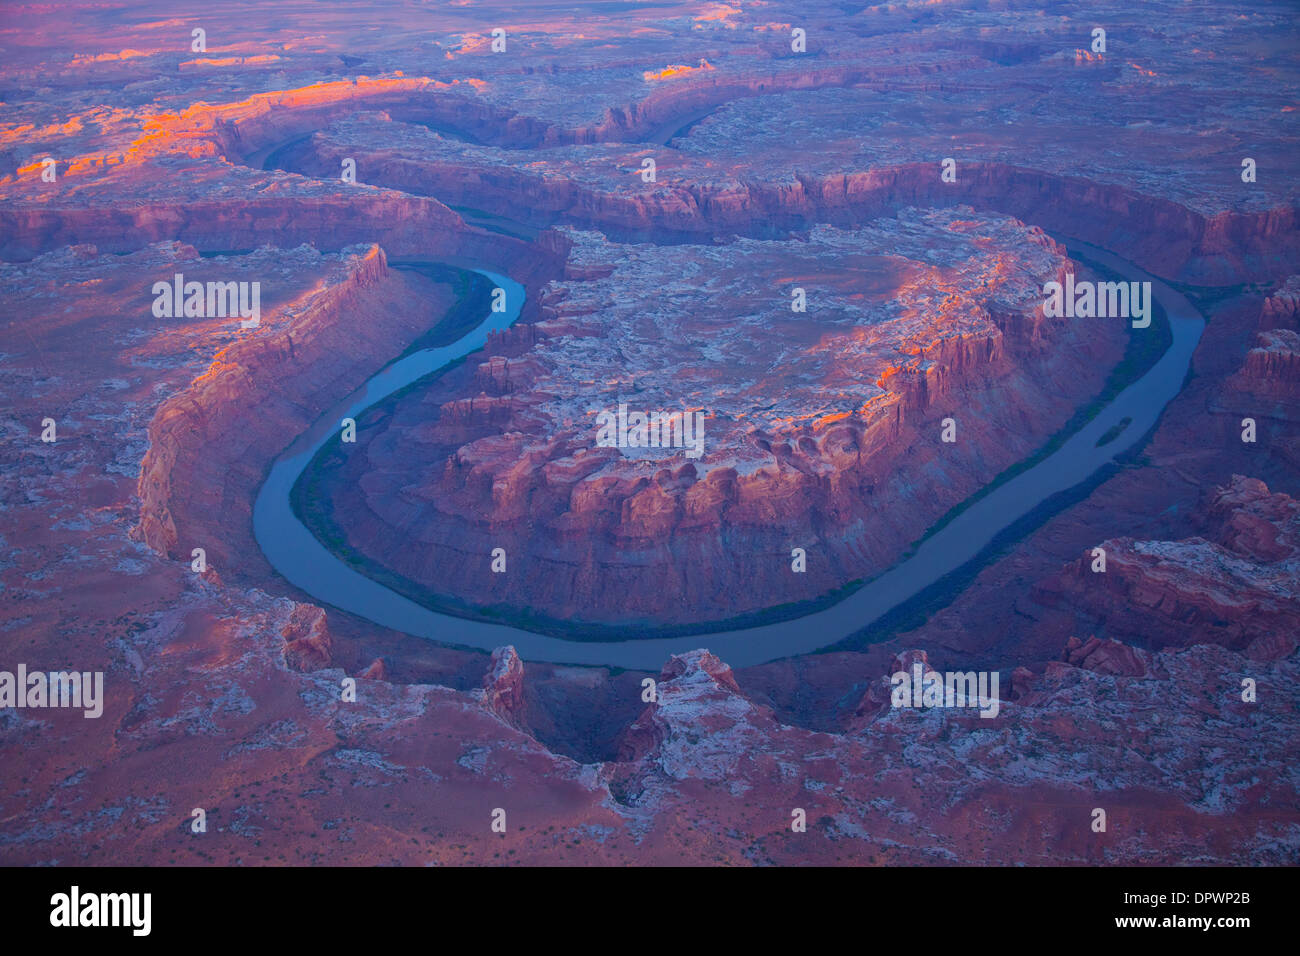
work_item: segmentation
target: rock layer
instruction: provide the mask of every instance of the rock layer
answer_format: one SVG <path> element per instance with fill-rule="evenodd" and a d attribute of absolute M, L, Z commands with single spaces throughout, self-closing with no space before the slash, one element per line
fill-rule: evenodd
<path fill-rule="evenodd" d="M 1090 550 L 1076 565 L 1037 588 L 1038 597 L 1049 604 L 1066 602 L 1104 625 L 1108 633 L 1150 648 L 1213 641 L 1254 658 L 1273 659 L 1293 653 L 1300 628 L 1300 607 L 1293 598 L 1300 583 L 1300 504 L 1287 495 L 1271 493 L 1262 481 L 1235 475 L 1232 483 L 1212 493 L 1206 507 L 1206 536 L 1174 541 L 1142 541 L 1124 537 L 1099 543 L 1106 556 L 1105 572 L 1093 571 L 1096 560 Z"/>
<path fill-rule="evenodd" d="M 445 597 L 538 617 L 609 626 L 683 627 L 816 598 L 886 567 L 945 510 L 1038 446 L 1098 389 L 1124 338 L 1123 319 L 1069 321 L 1044 318 L 1042 285 L 1074 269 L 1051 239 L 1012 220 L 959 210 L 905 214 L 853 232 L 822 226 L 797 243 L 748 240 L 708 247 L 609 246 L 599 235 L 575 233 L 565 279 L 543 290 L 541 321 L 497 338 L 467 368 L 388 404 L 365 420 L 356 446 L 322 472 L 329 519 L 356 553 L 396 577 L 418 599 Z M 697 447 L 601 447 L 600 415 L 623 405 L 633 413 L 699 414 L 704 436 Z M 510 555 L 505 574 L 487 572 L 495 548 Z M 793 289 L 803 289 L 809 311 L 792 312 Z M 947 418 L 953 418 L 956 441 L 942 440 Z M 795 569 L 795 548 L 804 549 L 806 570 Z"/>

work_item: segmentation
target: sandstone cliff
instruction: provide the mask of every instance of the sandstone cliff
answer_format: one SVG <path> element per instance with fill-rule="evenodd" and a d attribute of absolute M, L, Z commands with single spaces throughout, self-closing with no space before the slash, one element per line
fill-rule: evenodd
<path fill-rule="evenodd" d="M 712 247 L 609 246 L 592 234 L 576 234 L 565 276 L 542 294 L 539 321 L 492 339 L 486 350 L 430 388 L 390 402 L 394 413 L 363 434 L 345 462 L 330 466 L 328 515 L 352 548 L 405 583 L 417 601 L 452 596 L 459 606 L 496 606 L 593 626 L 682 629 L 822 596 L 888 566 L 948 508 L 1037 447 L 1099 388 L 1125 334 L 1117 322 L 1071 323 L 1042 315 L 1041 281 L 1073 269 L 1051 238 L 1006 218 L 969 219 L 948 211 L 908 214 L 870 231 L 815 230 L 805 243 L 776 244 L 746 240 Z M 697 408 L 707 415 L 703 454 L 598 447 L 594 414 L 617 404 L 624 388 L 637 408 Z M 819 307 L 791 318 L 788 290 L 770 286 L 789 273 L 804 275 Z M 866 257 L 848 272 L 814 270 L 840 247 Z M 663 279 L 691 268 L 711 276 L 705 289 Z M 507 574 L 487 573 L 487 556 L 499 546 L 510 554 Z M 932 262 L 904 254 L 907 242 L 924 242 Z M 808 557 L 806 569 L 792 574 L 791 551 L 798 546 Z M 957 421 L 958 441 L 941 442 L 941 422 Z M 893 256 L 871 255 L 875 243 L 896 249 Z"/>
<path fill-rule="evenodd" d="M 1300 276 L 1292 276 L 1263 301 L 1258 322 L 1258 332 L 1240 370 L 1225 382 L 1222 403 L 1231 410 L 1252 417 L 1268 417 L 1289 421 L 1300 421 Z"/>
<path fill-rule="evenodd" d="M 273 316 L 263 316 L 261 325 L 215 356 L 210 369 L 159 407 L 149 427 L 149 448 L 142 463 L 138 487 L 141 517 L 136 533 L 153 549 L 169 556 L 203 546 L 210 560 L 226 578 L 262 560 L 259 553 L 231 545 L 247 528 L 256 491 L 266 464 L 319 414 L 422 331 L 420 314 L 401 279 L 389 271 L 384 254 L 376 245 L 353 255 L 319 287 Z M 230 565 L 237 555 L 243 569 Z"/>
<path fill-rule="evenodd" d="M 1069 606 L 1106 634 L 1143 647 L 1181 646 L 1190 643 L 1218 643 L 1256 659 L 1276 659 L 1293 653 L 1300 628 L 1300 609 L 1292 597 L 1300 583 L 1300 504 L 1286 494 L 1273 493 L 1260 481 L 1236 475 L 1231 483 L 1210 493 L 1202 506 L 1203 536 L 1173 541 L 1143 541 L 1120 537 L 1099 543 L 1106 554 L 1106 571 L 1094 572 L 1091 548 L 1073 565 L 1035 588 L 1035 598 L 1049 606 Z"/>

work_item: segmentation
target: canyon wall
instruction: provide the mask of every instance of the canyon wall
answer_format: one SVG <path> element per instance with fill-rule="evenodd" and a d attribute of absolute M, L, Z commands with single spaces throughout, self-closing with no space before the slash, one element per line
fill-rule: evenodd
<path fill-rule="evenodd" d="M 147 201 L 126 205 L 75 207 L 10 205 L 0 209 L 0 229 L 7 239 L 0 251 L 6 259 L 23 259 L 58 246 L 90 243 L 107 252 L 130 251 L 152 242 L 177 239 L 206 252 L 255 249 L 269 243 L 286 249 L 305 243 L 331 252 L 359 243 L 382 241 L 392 256 L 430 258 L 460 253 L 470 255 L 512 244 L 467 228 L 459 217 L 436 200 L 387 192 L 351 197 L 332 196 L 265 198 L 239 196 L 224 200 Z"/>
<path fill-rule="evenodd" d="M 205 547 L 209 560 L 230 577 L 229 560 L 237 558 L 246 572 L 265 563 L 251 535 L 251 507 L 271 460 L 328 408 L 397 355 L 446 313 L 453 301 L 446 286 L 427 287 L 388 267 L 386 252 L 373 245 L 362 254 L 352 255 L 342 278 L 327 278 L 322 288 L 263 318 L 261 328 L 218 353 L 208 371 L 160 406 L 149 427 L 149 449 L 142 462 L 138 490 L 142 511 L 137 533 L 154 551 L 188 559 L 192 547 Z M 537 290 L 550 276 L 568 243 L 554 234 L 534 247 L 512 240 L 497 247 L 498 257 L 510 259 L 510 269 L 535 303 Z"/>
<path fill-rule="evenodd" d="M 1255 659 L 1278 659 L 1293 653 L 1300 628 L 1300 609 L 1291 597 L 1300 573 L 1300 503 L 1286 494 L 1272 492 L 1262 481 L 1237 475 L 1231 483 L 1207 493 L 1196 514 L 1203 535 L 1180 540 L 1135 540 L 1127 536 L 1099 542 L 1106 556 L 1105 572 L 1094 571 L 1095 559 L 1091 549 L 1071 565 L 1034 587 L 1034 598 L 1049 607 L 1068 607 L 1077 614 L 1079 627 L 1144 647 L 1184 646 L 1190 643 L 1216 643 Z"/>
<path fill-rule="evenodd" d="M 502 164 L 478 165 L 434 158 L 415 159 L 379 149 L 367 159 L 367 180 L 393 188 L 433 196 L 451 205 L 468 205 L 539 226 L 559 222 L 602 229 L 615 238 L 660 236 L 697 241 L 721 233 L 753 234 L 756 229 L 795 228 L 819 221 L 847 225 L 910 206 L 939 207 L 968 204 L 979 210 L 1005 213 L 1062 236 L 1078 238 L 1121 255 L 1160 278 L 1200 285 L 1217 285 L 1284 277 L 1300 266 L 1300 224 L 1295 206 L 1281 206 L 1267 211 L 1205 215 L 1170 200 L 1142 194 L 1124 187 L 993 162 L 964 162 L 959 187 L 939 180 L 933 164 L 908 164 L 822 176 L 798 174 L 787 181 L 681 182 L 688 169 L 661 175 L 659 183 L 641 190 L 591 181 L 590 177 L 546 174 Z M 322 175 L 335 170 L 348 148 L 319 136 L 303 148 L 302 171 Z"/>
<path fill-rule="evenodd" d="M 1256 334 L 1240 370 L 1226 380 L 1221 404 L 1226 408 L 1248 417 L 1267 417 L 1288 422 L 1300 421 L 1300 276 L 1292 276 L 1263 301 L 1258 321 Z"/>
<path fill-rule="evenodd" d="M 1031 454 L 1099 388 L 1123 349 L 1124 331 L 1117 323 L 1081 324 L 1043 317 L 1038 279 L 1062 279 L 1069 266 L 1060 246 L 1039 231 L 1002 219 L 978 224 L 1017 245 L 980 254 L 954 273 L 886 263 L 871 281 L 849 279 L 857 309 L 874 294 L 888 310 L 897 302 L 902 317 L 844 327 L 811 312 L 794 335 L 821 328 L 818 348 L 797 344 L 787 356 L 778 334 L 752 340 L 722 315 L 760 315 L 773 304 L 763 278 L 771 267 L 804 268 L 786 261 L 782 245 L 745 240 L 733 247 L 684 247 L 611 247 L 585 233 L 561 280 L 545 291 L 537 324 L 516 327 L 431 387 L 390 403 L 347 455 L 324 471 L 328 516 L 374 576 L 426 603 L 522 611 L 540 626 L 642 627 L 676 631 L 817 598 L 889 566 L 930 524 L 1009 465 Z M 717 353 L 703 406 L 709 410 L 709 451 L 695 463 L 678 454 L 638 461 L 596 444 L 590 409 L 616 401 L 605 389 L 581 384 L 593 376 L 636 380 L 637 402 L 665 408 L 694 403 L 690 366 L 675 367 L 670 343 L 704 341 Z M 638 276 L 676 274 L 676 254 L 700 258 L 700 268 L 746 277 L 691 300 L 674 288 L 640 291 Z M 589 359 L 592 336 L 628 343 L 624 359 Z M 499 546 L 510 554 L 509 574 L 487 574 L 488 555 Z M 955 416 L 958 441 L 941 443 L 941 421 Z M 807 550 L 807 571 L 791 574 L 793 547 Z M 641 345 L 647 336 L 663 350 L 667 371 Z M 851 242 L 857 234 L 825 229 L 826 243 Z M 923 299 L 889 285 L 896 275 L 907 289 L 926 288 Z M 769 414 L 763 410 L 779 394 L 787 407 Z M 944 289 L 941 306 L 928 297 L 931 284 Z M 779 378 L 771 382 L 756 370 L 769 365 Z M 953 215 L 954 229 L 979 228 Z M 620 256 L 626 257 L 626 275 L 613 272 Z M 609 299 L 613 286 L 623 290 L 619 305 Z M 801 364 L 823 353 L 830 364 Z M 786 328 L 777 311 L 767 327 Z M 884 233 L 901 243 L 891 219 Z"/>
<path fill-rule="evenodd" d="M 154 550 L 166 555 L 188 559 L 192 547 L 202 547 L 223 578 L 265 563 L 251 538 L 251 507 L 269 461 L 310 425 L 325 408 L 347 394 L 426 329 L 429 302 L 417 302 L 401 276 L 389 270 L 384 253 L 374 245 L 365 252 L 351 257 L 342 277 L 271 316 L 263 316 L 261 327 L 216 355 L 209 370 L 160 406 L 148 429 L 149 445 L 139 477 L 140 521 L 135 533 Z M 437 315 L 452 303 L 431 303 Z"/>
<path fill-rule="evenodd" d="M 972 44 L 977 53 L 966 52 L 939 60 L 901 62 L 892 64 L 826 64 L 810 69 L 758 69 L 742 75 L 716 73 L 708 64 L 671 69 L 655 78 L 665 84 L 625 107 L 609 108 L 600 123 L 569 128 L 547 128 L 541 145 L 561 145 L 641 141 L 658 131 L 685 122 L 687 117 L 737 99 L 785 92 L 851 86 L 872 87 L 907 82 L 910 89 L 939 88 L 943 74 L 977 68 L 988 63 L 978 53 L 994 52 L 992 45 Z"/>

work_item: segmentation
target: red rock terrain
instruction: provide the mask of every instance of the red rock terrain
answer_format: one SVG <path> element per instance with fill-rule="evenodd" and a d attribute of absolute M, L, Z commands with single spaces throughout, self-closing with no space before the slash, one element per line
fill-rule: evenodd
<path fill-rule="evenodd" d="M 1244 416 L 1259 416 L 1294 422 L 1300 420 L 1300 317 L 1297 312 L 1300 295 L 1300 277 L 1292 276 L 1265 300 L 1258 322 L 1258 332 L 1240 371 L 1229 380 L 1224 405 L 1241 411 Z"/>
<path fill-rule="evenodd" d="M 788 602 L 808 601 L 884 569 L 949 508 L 1037 447 L 1100 387 L 1121 349 L 1122 323 L 1100 319 L 1083 328 L 1043 317 L 1041 285 L 1075 269 L 1054 241 L 1007 218 L 974 218 L 966 212 L 909 213 L 852 232 L 822 227 L 797 244 L 743 240 L 726 246 L 609 246 L 599 234 L 574 234 L 564 277 L 541 290 L 541 320 L 497 341 L 456 376 L 387 404 L 381 421 L 363 421 L 358 444 L 322 477 L 331 519 L 351 549 L 407 582 L 411 593 L 503 607 L 559 622 L 664 627 L 706 623 Z M 598 448 L 597 414 L 623 404 L 634 410 L 702 411 L 704 435 L 699 448 Z M 502 546 L 518 570 L 505 576 L 486 573 L 487 555 Z M 800 546 L 810 557 L 806 573 L 791 574 L 791 551 Z M 952 415 L 961 434 L 953 444 L 941 441 L 942 421 Z M 791 311 L 793 287 L 806 288 L 808 312 Z"/>
<path fill-rule="evenodd" d="M 1050 604 L 1064 600 L 1102 622 L 1109 633 L 1154 647 L 1191 642 L 1217 642 L 1259 660 L 1288 656 L 1296 649 L 1296 636 L 1300 631 L 1300 604 L 1293 595 L 1300 580 L 1300 504 L 1285 494 L 1271 494 L 1263 482 L 1235 475 L 1231 485 L 1215 490 L 1206 508 L 1206 535 L 1179 541 L 1138 541 L 1128 538 L 1105 540 L 1098 545 L 1106 554 L 1105 573 L 1094 572 L 1092 551 L 1080 558 L 1076 565 L 1040 589 L 1040 599 Z"/>
<path fill-rule="evenodd" d="M 0 862 L 8 864 L 1295 864 L 1300 858 L 1296 621 L 1300 499 L 1295 278 L 1298 273 L 1295 12 L 1287 3 L 1028 6 L 666 3 L 582 8 L 545 1 L 521 6 L 287 6 L 257 17 L 244 5 L 14 6 L 0 22 L 4 109 L 0 121 L 0 430 L 0 668 L 104 671 L 104 715 L 0 707 Z M 548 665 L 446 647 L 387 630 L 308 598 L 274 573 L 253 541 L 250 508 L 270 461 L 332 404 L 445 320 L 457 289 L 393 263 L 457 258 L 512 275 L 529 293 L 519 325 L 364 429 L 338 500 L 360 545 L 389 562 L 403 558 L 392 528 L 474 555 L 508 534 L 513 564 L 567 560 L 588 575 L 509 576 L 496 594 L 453 560 L 407 571 L 473 602 L 535 603 L 557 617 L 733 612 L 811 596 L 887 565 L 934 517 L 1028 454 L 1094 394 L 1121 352 L 1118 326 L 1044 321 L 1029 292 L 1064 269 L 1063 251 L 1043 233 L 1086 239 L 1179 284 L 1209 318 L 1186 384 L 1146 440 L 934 596 L 827 652 L 735 671 L 704 649 L 670 657 L 659 674 Z M 589 447 L 591 400 L 641 394 L 648 408 L 681 406 L 681 395 L 713 410 L 700 463 L 644 464 Z M 914 663 L 940 670 L 996 670 L 1001 678 L 1000 712 L 890 707 L 890 675 Z M 260 281 L 262 322 L 152 315 L 150 287 L 180 271 L 192 280 Z M 614 554 L 648 555 L 649 540 L 692 572 L 676 581 L 634 576 L 622 595 L 599 575 Z M 789 567 L 789 548 L 812 532 L 808 575 L 778 590 L 763 559 Z M 959 443 L 936 452 L 937 423 L 955 408 Z M 790 287 L 809 289 L 809 312 L 789 313 Z M 717 560 L 723 517 L 738 541 Z M 508 30 L 508 52 L 491 52 L 493 27 Z M 1109 32 L 1106 52 L 1088 48 L 1097 23 Z M 792 27 L 807 30 L 807 52 L 790 49 Z M 343 159 L 356 159 L 357 183 L 340 181 Z"/>

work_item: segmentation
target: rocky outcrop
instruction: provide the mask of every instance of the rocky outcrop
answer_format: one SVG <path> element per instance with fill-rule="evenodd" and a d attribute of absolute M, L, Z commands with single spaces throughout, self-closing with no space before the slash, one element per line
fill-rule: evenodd
<path fill-rule="evenodd" d="M 1273 329 L 1300 329 L 1300 276 L 1291 276 L 1266 298 L 1261 308 L 1259 324 L 1260 331 L 1267 331 Z"/>
<path fill-rule="evenodd" d="M 1257 345 L 1247 354 L 1242 376 L 1249 389 L 1257 393 L 1274 395 L 1300 402 L 1300 362 L 1300 332 L 1290 329 L 1277 329 L 1260 333 Z"/>
<path fill-rule="evenodd" d="M 1104 674 L 1134 677 L 1144 677 L 1147 673 L 1146 655 L 1118 641 L 1101 639 L 1091 636 L 1085 642 L 1076 637 L 1069 638 L 1062 658 L 1071 665 Z"/>
<path fill-rule="evenodd" d="M 1203 505 L 1205 536 L 1172 541 L 1142 541 L 1124 537 L 1101 542 L 1106 559 L 1105 572 L 1093 572 L 1095 560 L 1091 549 L 1072 566 L 1036 587 L 1035 597 L 1050 607 L 1069 607 L 1120 640 L 1147 647 L 1214 642 L 1255 657 L 1272 659 L 1292 653 L 1300 628 L 1300 609 L 1293 597 L 1300 585 L 1300 504 L 1285 494 L 1271 493 L 1262 482 L 1236 475 L 1230 485 L 1214 491 Z M 1104 648 L 1094 637 L 1087 645 L 1067 650 L 1067 660 L 1092 657 Z M 1112 647 L 1106 653 L 1116 667 L 1136 667 L 1129 658 Z"/>
<path fill-rule="evenodd" d="M 1234 412 L 1255 417 L 1269 417 L 1291 422 L 1300 421 L 1300 319 L 1297 311 L 1300 307 L 1300 276 L 1293 276 L 1263 301 L 1259 319 L 1259 330 L 1240 370 L 1225 383 L 1221 404 Z"/>
<path fill-rule="evenodd" d="M 481 703 L 511 724 L 518 727 L 526 726 L 526 710 L 524 696 L 524 672 L 523 663 L 513 646 L 507 645 L 496 649 L 491 656 L 489 668 L 483 679 L 483 687 L 475 693 Z"/>
<path fill-rule="evenodd" d="M 671 656 L 656 682 L 655 698 L 625 732 L 619 746 L 619 761 L 649 763 L 672 778 L 691 777 L 722 781 L 748 749 L 758 728 L 751 721 L 773 722 L 741 693 L 730 667 L 704 649 Z M 707 746 L 697 749 L 689 745 L 707 741 Z"/>
<path fill-rule="evenodd" d="M 283 656 L 286 665 L 293 670 L 306 672 L 318 670 L 330 666 L 331 660 L 332 641 L 328 630 L 325 611 L 317 606 L 299 603 L 294 606 L 288 622 L 279 632 L 284 641 Z"/>
<path fill-rule="evenodd" d="M 260 326 L 217 354 L 209 370 L 160 406 L 148 428 L 149 448 L 142 463 L 139 481 L 140 519 L 136 534 L 151 548 L 163 554 L 185 553 L 200 545 L 227 579 L 251 572 L 261 553 L 249 546 L 251 506 L 266 463 L 325 408 L 424 331 L 425 308 L 416 309 L 411 290 L 387 266 L 384 254 L 376 245 L 351 255 L 316 289 L 271 315 L 262 315 Z"/>
<path fill-rule="evenodd" d="M 1258 563 L 1281 563 L 1294 556 L 1299 545 L 1300 530 L 1297 526 L 1297 501 L 1284 494 L 1272 494 L 1263 481 L 1235 475 L 1231 483 L 1216 489 L 1210 494 L 1204 520 L 1205 532 L 1229 550 Z"/>
<path fill-rule="evenodd" d="M 366 668 L 357 675 L 361 679 L 381 681 L 387 679 L 387 668 L 385 662 L 381 659 L 376 658 Z"/>
<path fill-rule="evenodd" d="M 854 713 L 855 725 L 860 726 L 864 720 L 869 721 L 881 715 L 892 706 L 893 675 L 904 672 L 911 679 L 915 667 L 919 665 L 923 681 L 936 671 L 930 665 L 927 652 L 919 649 L 905 649 L 896 654 L 890 662 L 887 673 L 881 675 L 869 684 Z"/>

